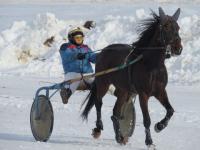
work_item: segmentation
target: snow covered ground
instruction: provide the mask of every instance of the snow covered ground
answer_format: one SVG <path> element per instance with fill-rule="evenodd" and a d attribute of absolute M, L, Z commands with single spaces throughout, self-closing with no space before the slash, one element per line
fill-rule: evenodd
<path fill-rule="evenodd" d="M 63 72 L 58 51 L 59 47 L 63 42 L 70 25 L 83 23 L 86 20 L 95 20 L 98 26 L 88 34 L 85 42 L 91 46 L 94 50 L 100 49 L 112 43 L 130 43 L 137 39 L 136 27 L 139 20 L 149 17 L 151 7 L 156 13 L 158 6 L 162 6 L 167 14 L 173 14 L 178 7 L 182 9 L 179 24 L 181 29 L 180 33 L 183 43 L 183 52 L 181 56 L 166 61 L 169 74 L 169 85 L 167 88 L 170 100 L 176 112 L 169 125 L 164 131 L 158 134 L 153 131 L 153 127 L 156 122 L 161 120 L 165 116 L 165 111 L 162 107 L 153 97 L 149 104 L 149 108 L 152 121 L 152 135 L 154 142 L 159 150 L 186 150 L 190 149 L 195 150 L 199 150 L 200 134 L 200 112 L 199 108 L 200 104 L 199 98 L 200 94 L 200 69 L 199 65 L 200 55 L 200 21 L 199 0 L 189 2 L 177 0 L 174 1 L 166 0 L 145 1 L 145 3 L 137 2 L 123 3 L 117 4 L 110 2 L 105 5 L 106 0 L 91 1 L 94 3 L 77 3 L 63 3 L 62 0 L 53 2 L 46 4 L 42 3 L 49 0 L 42 0 L 41 4 L 36 1 L 28 1 L 36 3 L 32 5 L 27 4 L 27 1 L 19 1 L 20 5 L 15 2 L 11 0 L 7 2 L 14 2 L 11 6 L 4 1 L 0 1 L 0 107 L 0 150 L 8 150 L 15 149 L 24 150 L 42 149 L 46 150 L 77 149 L 89 150 L 96 149 L 132 149 L 141 150 L 146 149 L 144 142 L 144 128 L 142 122 L 142 116 L 137 99 L 136 103 L 137 121 L 134 134 L 126 146 L 121 146 L 115 143 L 111 119 L 112 109 L 115 101 L 114 97 L 107 95 L 104 100 L 103 113 L 104 130 L 99 140 L 94 140 L 91 136 L 91 129 L 94 127 L 96 115 L 93 109 L 90 115 L 88 123 L 82 123 L 80 116 L 80 105 L 87 92 L 78 92 L 73 95 L 68 105 L 63 105 L 58 94 L 52 98 L 55 119 L 53 132 L 50 139 L 47 143 L 35 142 L 30 129 L 29 120 L 29 114 L 34 95 L 37 89 L 42 86 L 52 84 L 40 82 L 45 81 L 54 83 L 62 81 Z M 44 41 L 51 36 L 55 36 L 55 41 L 50 48 L 43 45 Z"/>
<path fill-rule="evenodd" d="M 102 114 L 104 125 L 104 130 L 99 140 L 92 139 L 91 131 L 95 126 L 96 113 L 93 108 L 90 114 L 88 123 L 83 123 L 80 117 L 80 105 L 87 92 L 77 92 L 70 100 L 69 105 L 63 105 L 59 96 L 59 94 L 52 98 L 52 103 L 54 111 L 54 128 L 50 140 L 46 143 L 36 142 L 32 135 L 29 122 L 29 115 L 30 109 L 36 89 L 47 84 L 41 83 L 39 81 L 48 81 L 57 82 L 61 79 L 47 78 L 32 78 L 24 77 L 2 76 L 0 82 L 0 148 L 2 150 L 9 150 L 13 149 L 18 150 L 51 150 L 74 149 L 87 150 L 100 149 L 98 150 L 105 149 L 111 150 L 118 149 L 124 149 L 145 150 L 146 148 L 144 143 L 145 137 L 141 111 L 137 99 L 135 107 L 136 107 L 137 118 L 136 127 L 133 135 L 126 146 L 121 146 L 116 143 L 114 139 L 114 133 L 111 120 L 110 118 L 115 100 L 113 96 L 106 95 L 104 99 L 104 104 L 102 110 Z M 200 106 L 199 95 L 200 91 L 198 86 L 181 86 L 169 85 L 167 89 L 171 103 L 176 112 L 174 114 L 167 128 L 160 133 L 155 133 L 153 128 L 155 123 L 161 120 L 165 114 L 165 110 L 159 103 L 159 102 L 152 98 L 149 102 L 149 107 L 152 124 L 151 128 L 152 132 L 152 137 L 156 145 L 158 150 L 190 150 L 188 149 L 199 150 L 200 134 L 200 115 L 199 104 Z"/>

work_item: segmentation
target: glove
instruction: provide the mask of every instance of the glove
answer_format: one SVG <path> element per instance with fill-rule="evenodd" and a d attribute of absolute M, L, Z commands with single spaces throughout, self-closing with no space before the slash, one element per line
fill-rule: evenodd
<path fill-rule="evenodd" d="M 83 26 L 88 29 L 90 30 L 91 28 L 95 28 L 96 24 L 94 21 L 86 21 L 84 25 Z"/>
<path fill-rule="evenodd" d="M 87 54 L 83 53 L 78 53 L 77 55 L 77 59 L 81 60 L 85 59 L 85 55 Z"/>

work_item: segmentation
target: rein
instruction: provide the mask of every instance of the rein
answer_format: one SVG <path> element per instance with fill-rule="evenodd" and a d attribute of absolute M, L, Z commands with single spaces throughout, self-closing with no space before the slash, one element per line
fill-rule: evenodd
<path fill-rule="evenodd" d="M 163 46 L 159 47 L 142 47 L 136 48 L 131 45 L 129 46 L 133 48 L 131 51 L 136 49 L 143 50 L 164 50 L 167 48 Z M 86 54 L 93 53 L 100 52 L 105 49 L 100 49 L 98 50 L 93 51 L 89 52 L 86 52 Z M 115 48 L 108 48 L 111 50 L 115 50 Z"/>
<path fill-rule="evenodd" d="M 120 65 L 116 67 L 105 70 L 95 73 L 91 74 L 76 78 L 69 80 L 63 82 L 62 84 L 70 84 L 74 82 L 79 81 L 83 79 L 87 79 L 95 77 L 100 76 L 113 72 L 118 71 L 124 69 L 124 68 L 129 66 L 137 62 L 143 58 L 143 55 L 139 55 L 136 59 L 133 60 L 128 63 L 125 63 Z"/>

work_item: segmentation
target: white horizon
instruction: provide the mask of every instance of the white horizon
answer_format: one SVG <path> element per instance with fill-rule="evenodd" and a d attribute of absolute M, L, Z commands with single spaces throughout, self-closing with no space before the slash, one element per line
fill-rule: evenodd
<path fill-rule="evenodd" d="M 123 2 L 120 0 L 16 0 L 18 1 L 14 0 L 0 0 L 0 5 L 11 4 L 47 4 L 45 3 L 50 4 L 63 4 L 67 3 L 65 4 L 74 3 L 103 3 L 101 2 L 114 3 L 118 2 L 125 3 L 140 3 L 147 2 L 147 0 L 123 0 Z M 176 2 L 183 3 L 200 3 L 200 0 L 190 0 L 192 1 L 184 0 L 148 0 L 148 2 L 159 3 L 178 3 Z"/>

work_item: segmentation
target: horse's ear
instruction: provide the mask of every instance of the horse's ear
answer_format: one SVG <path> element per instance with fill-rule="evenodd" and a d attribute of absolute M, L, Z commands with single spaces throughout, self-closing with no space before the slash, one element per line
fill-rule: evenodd
<path fill-rule="evenodd" d="M 172 17 L 173 17 L 174 20 L 177 21 L 180 15 L 180 8 L 177 9 L 177 10 Z"/>
<path fill-rule="evenodd" d="M 161 21 L 161 22 L 163 25 L 166 20 L 166 16 L 162 8 L 160 6 L 159 8 L 159 14 Z"/>

